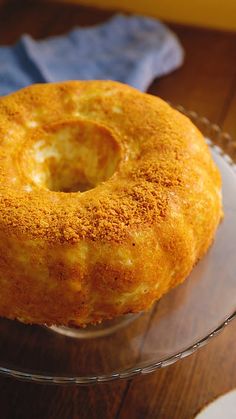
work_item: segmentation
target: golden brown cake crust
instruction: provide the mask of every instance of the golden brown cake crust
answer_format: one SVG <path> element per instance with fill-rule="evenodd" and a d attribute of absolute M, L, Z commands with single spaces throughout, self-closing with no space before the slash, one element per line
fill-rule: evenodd
<path fill-rule="evenodd" d="M 111 81 L 71 82 L 30 86 L 0 100 L 0 234 L 1 239 L 0 258 L 0 284 L 5 290 L 0 298 L 0 314 L 12 318 L 19 318 L 27 322 L 81 325 L 126 313 L 144 309 L 169 289 L 184 280 L 196 262 L 205 252 L 212 241 L 222 213 L 221 204 L 221 179 L 204 139 L 195 126 L 184 116 L 157 97 L 141 93 L 130 87 Z M 74 155 L 79 162 L 69 175 L 57 153 L 68 153 L 70 163 L 71 148 L 63 149 L 68 137 L 78 138 L 84 148 L 84 154 Z M 65 180 L 79 177 L 95 187 L 85 192 L 71 192 Z M 82 168 L 91 148 L 94 157 L 86 173 Z M 64 172 L 63 188 L 69 192 L 58 191 L 58 177 Z M 89 137 L 94 138 L 94 145 L 90 144 Z M 69 147 L 74 147 L 73 141 L 69 139 Z M 96 179 L 94 166 L 100 174 Z M 111 160 L 114 167 L 109 166 Z"/>

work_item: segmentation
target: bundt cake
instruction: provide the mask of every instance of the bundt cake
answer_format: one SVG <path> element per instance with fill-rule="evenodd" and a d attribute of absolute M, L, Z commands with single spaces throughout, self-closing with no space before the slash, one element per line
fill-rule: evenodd
<path fill-rule="evenodd" d="M 184 281 L 196 263 L 205 253 L 211 244 L 222 215 L 221 178 L 202 135 L 189 119 L 158 98 L 117 82 L 105 81 L 71 81 L 58 83 L 33 85 L 0 99 L 0 316 L 35 324 L 84 326 L 124 314 L 146 310 L 167 291 Z"/>

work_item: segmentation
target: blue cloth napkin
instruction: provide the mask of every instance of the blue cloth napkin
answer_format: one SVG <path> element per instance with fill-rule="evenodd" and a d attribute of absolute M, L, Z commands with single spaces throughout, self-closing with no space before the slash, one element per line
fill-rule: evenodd
<path fill-rule="evenodd" d="M 131 85 L 141 90 L 145 91 L 154 78 L 168 73 L 179 67 L 183 61 L 183 50 L 177 38 L 165 25 L 154 19 L 138 16 L 116 15 L 105 23 L 96 26 L 85 28 L 76 28 L 67 34 L 37 41 L 28 35 L 23 35 L 15 45 L 9 47 L 5 46 L 0 47 L 0 95 L 4 95 L 33 83 L 51 82 L 76 79 L 80 80 L 97 79 L 107 79 L 120 81 Z"/>

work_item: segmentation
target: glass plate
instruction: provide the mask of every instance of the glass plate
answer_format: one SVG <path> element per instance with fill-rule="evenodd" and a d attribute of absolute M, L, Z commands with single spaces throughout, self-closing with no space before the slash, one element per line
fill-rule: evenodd
<path fill-rule="evenodd" d="M 151 311 L 137 316 L 125 316 L 121 319 L 82 331 L 59 328 L 50 328 L 24 325 L 18 322 L 4 319 L 0 319 L 0 372 L 10 376 L 30 381 L 59 384 L 87 384 L 129 378 L 139 374 L 146 374 L 171 364 L 184 357 L 189 355 L 208 342 L 236 317 L 236 172 L 236 145 L 228 134 L 222 132 L 217 125 L 213 125 L 205 118 L 200 118 L 195 112 L 187 112 L 181 107 L 176 107 L 182 112 L 189 116 L 204 134 L 212 150 L 213 156 L 221 171 L 223 179 L 223 193 L 225 217 L 218 230 L 215 242 L 204 259 L 194 268 L 188 280 L 161 299 Z"/>

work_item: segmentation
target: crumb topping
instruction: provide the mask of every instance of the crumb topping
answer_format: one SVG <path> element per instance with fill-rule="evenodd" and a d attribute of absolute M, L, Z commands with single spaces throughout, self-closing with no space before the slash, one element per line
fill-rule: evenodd
<path fill-rule="evenodd" d="M 174 196 L 181 200 L 182 211 L 188 211 L 187 201 L 196 202 L 200 192 L 207 185 L 214 190 L 219 190 L 221 186 L 220 175 L 212 160 L 202 135 L 185 116 L 174 110 L 162 100 L 116 82 L 106 81 L 95 81 L 81 82 L 74 81 L 44 85 L 34 85 L 0 99 L 0 229 L 11 235 L 45 239 L 49 242 L 66 242 L 75 243 L 83 239 L 95 241 L 120 242 L 128 238 L 133 231 L 159 225 L 168 219 L 174 204 Z M 66 192 L 49 190 L 43 178 L 38 178 L 42 172 L 46 179 L 50 170 L 55 174 L 57 154 L 48 147 L 45 159 L 39 151 L 35 161 L 32 154 L 38 142 L 43 140 L 46 144 L 53 144 L 49 133 L 56 131 L 63 124 L 68 127 L 77 125 L 89 135 L 96 135 L 99 130 L 101 138 L 111 136 L 115 143 L 110 154 L 110 160 L 114 160 L 116 155 L 120 152 L 120 157 L 112 175 L 107 180 L 105 175 L 100 176 L 99 181 L 93 188 L 84 192 Z M 104 156 L 99 159 L 95 151 L 94 156 L 97 165 L 95 170 L 102 172 L 109 162 Z M 85 164 L 81 156 L 76 158 L 81 158 L 81 171 L 76 165 L 76 170 L 69 176 L 89 176 L 94 166 L 92 161 L 89 175 L 83 172 L 82 168 Z M 89 159 L 90 144 L 85 151 Z M 34 174 L 34 178 L 29 177 L 30 169 Z M 201 176 L 205 183 L 201 186 Z M 62 166 L 64 170 L 67 174 L 67 167 Z"/>

